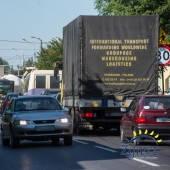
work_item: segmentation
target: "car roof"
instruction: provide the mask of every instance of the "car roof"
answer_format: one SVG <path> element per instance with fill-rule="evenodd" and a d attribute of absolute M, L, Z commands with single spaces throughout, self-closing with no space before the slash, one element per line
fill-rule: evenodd
<path fill-rule="evenodd" d="M 170 96 L 170 95 L 156 94 L 151 95 L 151 94 L 148 95 L 144 94 L 146 95 L 141 95 L 134 97 L 137 98 L 142 98 L 153 97 L 157 98 L 156 97 L 160 98 L 158 97 L 169 98 Z"/>
<path fill-rule="evenodd" d="M 45 89 L 47 90 L 43 90 L 46 91 L 60 91 L 60 89 Z"/>
<path fill-rule="evenodd" d="M 46 95 L 22 95 L 24 96 L 19 96 L 15 98 L 22 99 L 20 98 L 24 99 L 28 99 L 31 98 L 29 99 L 34 98 L 54 98 L 52 96 Z"/>
<path fill-rule="evenodd" d="M 8 92 L 7 95 L 12 95 L 19 94 L 21 92 Z"/>

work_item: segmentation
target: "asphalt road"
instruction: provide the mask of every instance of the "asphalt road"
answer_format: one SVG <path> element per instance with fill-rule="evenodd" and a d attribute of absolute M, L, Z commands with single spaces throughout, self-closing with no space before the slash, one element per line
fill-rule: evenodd
<path fill-rule="evenodd" d="M 52 145 L 51 141 L 41 142 L 22 141 L 20 147 L 14 149 L 10 147 L 3 147 L 0 141 L 0 169 L 5 170 L 49 170 L 72 169 L 107 170 L 115 169 L 124 170 L 158 170 L 170 170 L 170 141 L 166 142 L 162 142 L 155 151 L 152 151 L 152 148 L 156 146 L 152 142 L 148 142 L 139 146 L 134 149 L 133 145 L 126 146 L 126 150 L 120 142 L 120 137 L 115 135 L 113 132 L 105 133 L 98 132 L 97 134 L 74 135 L 73 140 L 73 146 L 64 146 L 62 138 L 59 143 L 55 145 Z"/>

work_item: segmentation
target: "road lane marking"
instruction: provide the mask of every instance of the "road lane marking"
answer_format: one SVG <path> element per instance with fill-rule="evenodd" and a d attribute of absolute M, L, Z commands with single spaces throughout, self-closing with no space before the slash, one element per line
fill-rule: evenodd
<path fill-rule="evenodd" d="M 147 164 L 155 167 L 159 167 L 160 165 L 153 163 L 143 160 L 135 158 L 131 159 L 133 160 Z"/>
<path fill-rule="evenodd" d="M 133 160 L 143 163 L 147 164 L 148 165 L 156 167 L 160 167 L 160 165 L 150 162 L 143 160 L 135 158 L 133 158 Z M 112 152 L 116 153 L 117 151 L 103 147 L 99 146 L 93 146 L 97 148 L 98 148 Z"/>
<path fill-rule="evenodd" d="M 99 146 L 93 146 L 97 148 L 98 148 L 112 152 L 115 152 L 113 153 L 117 152 L 117 151 L 103 147 Z"/>
<path fill-rule="evenodd" d="M 88 144 L 88 143 L 77 140 L 74 139 L 74 141 L 82 144 Z"/>

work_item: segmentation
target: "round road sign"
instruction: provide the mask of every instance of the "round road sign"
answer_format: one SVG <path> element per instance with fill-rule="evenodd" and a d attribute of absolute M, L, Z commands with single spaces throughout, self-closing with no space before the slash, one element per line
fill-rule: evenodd
<path fill-rule="evenodd" d="M 170 64 L 170 48 L 168 46 L 164 45 L 163 45 L 159 47 L 158 56 L 158 62 L 159 66 L 166 66 Z"/>

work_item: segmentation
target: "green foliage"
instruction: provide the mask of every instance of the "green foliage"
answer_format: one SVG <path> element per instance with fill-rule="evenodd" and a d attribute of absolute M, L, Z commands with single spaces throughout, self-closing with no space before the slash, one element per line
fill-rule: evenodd
<path fill-rule="evenodd" d="M 33 67 L 34 65 L 34 63 L 33 58 L 30 58 L 24 62 L 24 66 L 27 67 Z"/>
<path fill-rule="evenodd" d="M 9 65 L 9 63 L 7 61 L 2 59 L 2 57 L 0 57 L 0 65 Z"/>
<path fill-rule="evenodd" d="M 35 66 L 39 69 L 43 69 L 50 70 L 54 69 L 54 64 L 56 64 L 56 66 L 60 69 L 62 69 L 63 52 L 63 40 L 59 38 L 53 38 L 48 44 L 46 48 L 42 48 L 40 52 L 39 54 L 38 52 L 37 59 L 37 63 L 36 61 Z"/>
<path fill-rule="evenodd" d="M 133 15 L 147 15 L 158 14 L 160 17 L 160 25 L 164 30 L 167 34 L 170 34 L 170 0 L 95 0 L 95 7 L 98 11 L 100 16 L 101 15 L 128 15 L 126 16 Z"/>
<path fill-rule="evenodd" d="M 5 60 L 2 59 L 2 57 L 0 57 L 0 65 L 9 65 L 9 63 Z M 10 72 L 10 66 L 4 66 L 4 73 L 6 74 Z"/>

